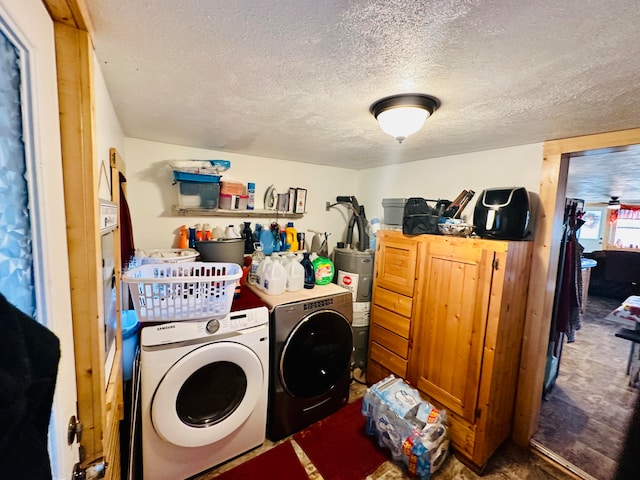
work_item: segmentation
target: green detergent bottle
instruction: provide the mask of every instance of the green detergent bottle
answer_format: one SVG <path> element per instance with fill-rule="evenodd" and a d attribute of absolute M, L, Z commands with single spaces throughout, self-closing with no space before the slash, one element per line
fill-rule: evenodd
<path fill-rule="evenodd" d="M 328 258 L 319 256 L 312 261 L 315 273 L 315 281 L 316 285 L 326 285 L 332 282 L 334 275 L 334 263 Z"/>

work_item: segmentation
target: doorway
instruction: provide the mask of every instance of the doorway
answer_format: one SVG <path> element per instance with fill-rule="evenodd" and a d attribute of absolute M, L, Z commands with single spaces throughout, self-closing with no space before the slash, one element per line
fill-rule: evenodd
<path fill-rule="evenodd" d="M 623 147 L 640 143 L 640 129 L 629 130 L 547 142 L 544 145 L 540 193 L 540 213 L 536 229 L 535 244 L 535 254 L 533 260 L 525 327 L 516 410 L 518 414 L 514 423 L 513 437 L 517 444 L 528 445 L 537 430 L 541 408 L 546 358 L 558 266 L 565 200 L 567 193 L 567 181 L 570 157 L 577 157 L 591 150 Z M 557 462 L 558 459 L 543 451 L 542 454 Z"/>
<path fill-rule="evenodd" d="M 535 448 L 554 458 L 582 478 L 613 479 L 638 391 L 629 386 L 629 376 L 626 371 L 630 347 L 630 342 L 614 335 L 622 326 L 612 313 L 632 291 L 632 285 L 626 290 L 604 279 L 605 263 L 601 258 L 608 243 L 609 226 L 608 201 L 612 195 L 621 196 L 626 204 L 636 204 L 640 195 L 637 184 L 626 184 L 626 178 L 638 179 L 640 175 L 640 148 L 628 148 L 593 150 L 570 156 L 566 192 L 567 198 L 584 200 L 579 213 L 586 223 L 577 231 L 579 246 L 584 248 L 583 257 L 598 259 L 598 266 L 581 269 L 585 293 L 579 318 L 580 329 L 575 332 L 575 341 L 569 343 L 565 334 L 554 328 L 556 322 L 552 322 L 553 337 L 563 339 L 557 350 L 560 355 L 548 357 L 544 394 L 538 426 L 532 440 Z M 551 364 L 557 369 L 551 377 Z"/>

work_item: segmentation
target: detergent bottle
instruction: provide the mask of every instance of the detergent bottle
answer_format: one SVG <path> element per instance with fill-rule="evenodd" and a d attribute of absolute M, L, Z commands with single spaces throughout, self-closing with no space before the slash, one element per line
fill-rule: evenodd
<path fill-rule="evenodd" d="M 294 222 L 288 222 L 285 229 L 286 237 L 286 245 L 288 246 L 288 250 L 294 252 L 298 251 L 299 247 L 297 234 L 297 230 L 294 227 Z"/>
<path fill-rule="evenodd" d="M 313 264 L 310 258 L 310 254 L 307 252 L 303 252 L 303 258 L 300 262 L 304 269 L 304 280 L 303 287 L 306 289 L 310 289 L 314 288 L 315 284 L 315 272 Z"/>
<path fill-rule="evenodd" d="M 187 249 L 189 246 L 189 241 L 188 237 L 187 228 L 185 225 L 182 225 L 180 229 L 180 235 L 178 243 L 178 248 L 183 249 Z"/>
<path fill-rule="evenodd" d="M 270 255 L 273 253 L 275 244 L 274 243 L 274 236 L 272 231 L 268 228 L 262 228 L 260 234 L 259 242 L 265 255 Z"/>
<path fill-rule="evenodd" d="M 312 261 L 312 262 L 315 273 L 315 285 L 326 285 L 332 282 L 334 275 L 334 264 L 330 259 L 326 257 L 319 256 Z"/>

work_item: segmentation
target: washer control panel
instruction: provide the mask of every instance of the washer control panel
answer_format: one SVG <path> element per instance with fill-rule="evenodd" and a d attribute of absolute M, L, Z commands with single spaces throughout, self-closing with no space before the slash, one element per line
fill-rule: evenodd
<path fill-rule="evenodd" d="M 144 347 L 157 346 L 230 334 L 250 328 L 268 324 L 269 314 L 267 307 L 259 307 L 230 313 L 224 317 L 215 319 L 209 318 L 168 323 L 142 328 L 140 344 Z"/>

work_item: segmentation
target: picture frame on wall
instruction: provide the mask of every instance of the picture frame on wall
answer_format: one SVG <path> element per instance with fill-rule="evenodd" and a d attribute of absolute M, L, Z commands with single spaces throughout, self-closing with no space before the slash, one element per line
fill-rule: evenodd
<path fill-rule="evenodd" d="M 589 240 L 594 240 L 600 238 L 600 232 L 602 216 L 602 211 L 598 210 L 586 210 L 581 218 L 585 222 L 580 228 L 580 239 Z"/>
<path fill-rule="evenodd" d="M 294 209 L 294 213 L 305 213 L 306 203 L 307 189 L 300 188 L 296 188 L 295 200 Z"/>

